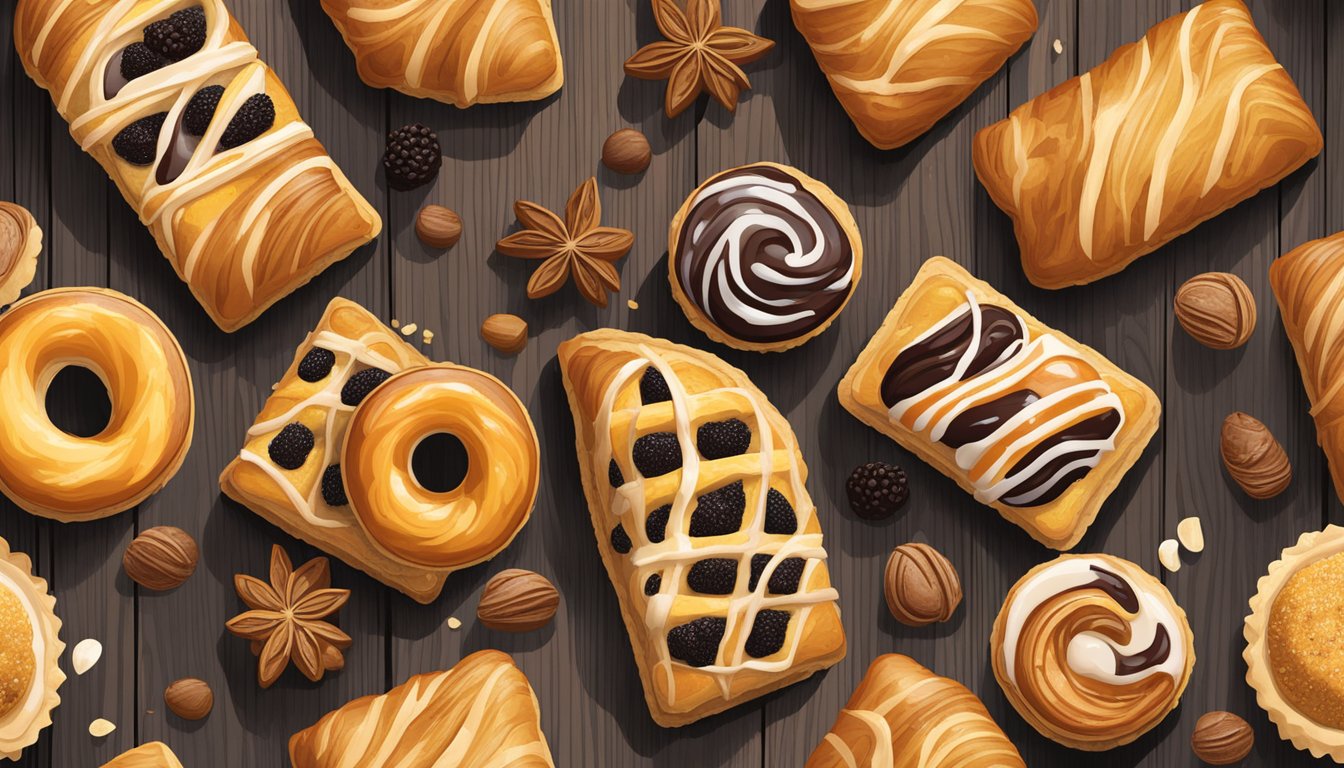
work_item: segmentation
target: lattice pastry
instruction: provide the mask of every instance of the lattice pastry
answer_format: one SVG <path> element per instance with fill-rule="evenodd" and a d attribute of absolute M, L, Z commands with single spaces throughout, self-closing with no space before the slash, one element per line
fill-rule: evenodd
<path fill-rule="evenodd" d="M 790 425 L 743 373 L 710 354 L 643 335 L 608 329 L 583 334 L 560 345 L 559 358 L 576 428 L 582 480 L 602 558 L 617 593 L 652 717 L 663 726 L 680 726 L 790 684 L 842 659 L 846 646 L 835 590 L 831 588 L 818 516 L 805 486 L 807 471 Z"/>

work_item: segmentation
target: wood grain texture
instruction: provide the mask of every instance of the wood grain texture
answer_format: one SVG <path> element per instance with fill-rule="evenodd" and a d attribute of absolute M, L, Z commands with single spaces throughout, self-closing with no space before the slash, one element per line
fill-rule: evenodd
<path fill-rule="evenodd" d="M 329 19 L 308 0 L 233 0 L 230 6 L 338 163 L 386 219 L 382 236 L 232 336 L 215 329 L 99 169 L 75 145 L 44 94 L 26 78 L 10 44 L 12 3 L 0 8 L 0 197 L 28 206 L 48 235 L 35 289 L 64 285 L 108 285 L 146 302 L 176 331 L 192 363 L 198 419 L 193 447 L 178 477 L 138 509 L 100 522 L 69 526 L 38 520 L 0 499 L 0 532 L 53 582 L 67 645 L 92 636 L 104 642 L 104 658 L 89 674 L 66 681 L 55 723 L 19 765 L 90 767 L 134 744 L 161 738 L 189 765 L 283 766 L 288 736 L 350 698 L 387 689 L 414 673 L 447 668 L 467 653 L 490 646 L 512 653 L 538 693 L 546 734 L 560 766 L 801 766 L 875 656 L 902 652 L 977 692 L 1030 765 L 1077 765 L 1080 755 L 1041 738 L 1009 706 L 990 672 L 986 641 L 1002 598 L 1022 572 L 1054 556 L 903 450 L 842 412 L 833 387 L 926 257 L 943 254 L 967 266 L 1048 323 L 1093 346 L 1151 386 L 1164 400 L 1163 427 L 1077 549 L 1122 555 L 1157 573 L 1156 547 L 1187 514 L 1202 517 L 1209 549 L 1163 579 L 1191 617 L 1199 662 L 1181 707 L 1147 737 L 1087 762 L 1107 766 L 1185 766 L 1194 763 L 1187 743 L 1196 718 L 1208 709 L 1232 709 L 1255 725 L 1258 745 L 1246 765 L 1307 766 L 1311 759 L 1279 741 L 1243 681 L 1241 625 L 1255 581 L 1282 547 L 1328 520 L 1344 523 L 1344 509 L 1330 490 L 1300 381 L 1266 278 L 1271 260 L 1297 244 L 1344 228 L 1344 122 L 1344 9 L 1337 0 L 1250 0 L 1251 13 L 1326 131 L 1326 152 L 1288 179 L 1111 278 L 1062 292 L 1036 289 L 1023 277 L 1009 222 L 975 181 L 969 160 L 972 135 L 1023 102 L 1095 64 L 1192 0 L 1036 0 L 1042 26 L 1021 53 L 926 135 L 897 151 L 875 151 L 852 127 L 790 19 L 787 0 L 723 0 L 724 21 L 776 40 L 776 50 L 747 69 L 753 83 L 733 114 L 705 99 L 673 121 L 662 114 L 663 83 L 625 78 L 622 60 L 658 35 L 647 0 L 561 0 L 555 9 L 567 76 L 561 93 L 539 103 L 456 108 L 365 87 Z M 850 642 L 847 660 L 806 682 L 687 728 L 662 730 L 647 715 L 614 595 L 600 565 L 577 477 L 573 430 L 553 355 L 560 340 L 610 324 L 709 349 L 747 372 L 790 420 L 801 439 Z M 512 546 L 491 562 L 454 575 L 437 602 L 423 607 L 334 561 L 333 581 L 354 591 L 337 622 L 354 638 L 345 669 L 314 686 L 291 671 L 266 692 L 255 683 L 255 658 L 222 624 L 242 608 L 231 584 L 236 571 L 264 575 L 270 544 L 280 542 L 297 562 L 320 554 L 220 496 L 215 478 L 331 295 L 357 300 L 379 315 L 435 331 L 426 355 L 486 369 L 513 386 L 532 413 L 543 447 L 543 482 L 533 519 Z M 743 354 L 710 342 L 684 319 L 666 284 L 667 223 L 686 195 L 708 174 L 757 159 L 791 163 L 829 185 L 853 206 L 866 245 L 865 275 L 850 306 L 829 331 L 802 348 L 778 355 Z M 523 198 L 559 210 L 572 190 L 592 174 L 600 181 L 604 222 L 635 231 L 636 245 L 619 267 L 625 285 L 606 310 L 590 307 L 571 287 L 538 302 L 524 298 L 531 265 L 493 252 L 496 240 L 516 227 L 511 202 Z M 915 630 L 894 622 L 883 604 L 880 575 L 890 549 L 907 541 L 927 541 L 959 568 L 967 598 L 950 623 Z M 1256 296 L 1260 327 L 1245 348 L 1226 353 L 1203 348 L 1184 334 L 1170 312 L 1175 285 L 1206 269 L 1243 276 Z M 1224 474 L 1217 454 L 1218 425 L 1235 408 L 1265 420 L 1294 461 L 1294 485 L 1278 500 L 1251 502 Z M 513 636 L 476 625 L 474 608 L 488 576 L 510 566 L 538 570 L 557 583 L 563 604 L 552 626 Z M 137 531 L 160 523 L 181 526 L 201 541 L 202 565 L 184 586 L 160 595 L 137 589 L 120 571 L 120 553 Z M 411 192 L 388 191 L 379 168 L 384 132 L 415 120 L 438 131 L 446 160 L 436 185 Z M 843 497 L 851 467 L 874 458 L 899 463 L 909 472 L 913 499 L 893 521 L 871 524 L 852 515 Z M 602 140 L 623 126 L 641 128 L 653 144 L 654 162 L 638 177 L 613 174 L 598 163 Z M 216 690 L 210 718 L 190 724 L 165 711 L 162 688 L 183 675 L 205 678 Z M 463 239 L 446 253 L 426 248 L 414 235 L 414 215 L 431 201 L 462 215 Z M 503 357 L 479 339 L 479 322 L 493 312 L 514 312 L 529 320 L 529 346 L 517 357 Z M 52 407 L 75 419 L 89 417 L 89 404 L 76 396 Z M 96 716 L 119 724 L 113 735 L 95 741 L 85 729 Z"/>

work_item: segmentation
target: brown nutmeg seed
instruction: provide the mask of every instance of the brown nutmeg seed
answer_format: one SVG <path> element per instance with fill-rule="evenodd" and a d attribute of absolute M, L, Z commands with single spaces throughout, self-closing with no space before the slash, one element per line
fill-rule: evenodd
<path fill-rule="evenodd" d="M 1177 290 L 1174 300 L 1175 315 L 1186 332 L 1205 346 L 1224 350 L 1239 347 L 1247 341 L 1255 329 L 1257 316 L 1254 298 L 1248 286 L 1237 276 L 1229 273 L 1211 272 L 1192 277 Z"/>
<path fill-rule="evenodd" d="M 909 626 L 919 627 L 949 619 L 961 602 L 963 594 L 959 577 L 954 567 L 942 554 L 926 544 L 910 543 L 899 546 L 892 552 L 885 569 L 884 592 L 888 608 L 896 619 Z"/>
<path fill-rule="evenodd" d="M 431 247 L 443 249 L 450 248 L 458 242 L 462 233 L 462 222 L 457 213 L 443 206 L 435 205 L 427 205 L 418 213 L 416 221 L 416 234 L 423 243 Z"/>
<path fill-rule="evenodd" d="M 497 574 L 488 581 L 477 609 L 477 617 L 483 624 L 493 629 L 512 632 L 522 632 L 538 629 L 551 621 L 559 605 L 559 594 L 550 581 L 540 574 L 522 569 L 508 569 Z"/>
<path fill-rule="evenodd" d="M 525 348 L 528 340 L 528 324 L 522 318 L 512 314 L 494 314 L 484 320 L 481 327 L 481 334 L 484 340 L 499 352 L 510 355 L 517 354 Z"/>
<path fill-rule="evenodd" d="M 651 161 L 651 148 L 647 139 L 642 133 L 634 129 L 626 128 L 617 131 L 607 138 L 602 147 L 602 163 L 614 172 L 625 174 L 637 174 L 646 170 Z"/>
<path fill-rule="evenodd" d="M 128 577 L 144 588 L 157 591 L 170 590 L 180 585 L 193 574 L 197 566 L 199 555 L 197 544 L 192 537 L 180 528 L 169 526 L 158 526 L 146 530 L 136 537 L 127 548 L 123 556 L 123 567 Z"/>
<path fill-rule="evenodd" d="M 185 720 L 200 720 L 207 716 L 213 708 L 213 693 L 207 682 L 196 678 L 183 678 L 172 683 L 165 689 L 164 696 L 165 704 L 175 714 Z"/>
<path fill-rule="evenodd" d="M 1222 427 L 1220 448 L 1224 464 L 1229 474 L 1248 495 L 1259 500 L 1269 499 L 1283 492 L 1292 481 L 1292 469 L 1284 449 L 1262 422 L 1242 412 L 1235 412 L 1226 417 Z"/>
<path fill-rule="evenodd" d="M 1197 757 L 1207 764 L 1219 766 L 1239 763 L 1249 754 L 1254 744 L 1254 733 L 1249 724 L 1239 716 L 1226 711 L 1211 711 L 1201 716 L 1198 720 L 1191 738 L 1191 747 Z"/>

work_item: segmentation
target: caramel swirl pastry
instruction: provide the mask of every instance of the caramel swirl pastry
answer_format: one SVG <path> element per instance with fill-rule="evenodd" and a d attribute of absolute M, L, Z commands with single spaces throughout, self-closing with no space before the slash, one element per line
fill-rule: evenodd
<path fill-rule="evenodd" d="M 100 163 L 154 237 L 160 249 L 216 324 L 227 332 L 245 326 L 271 305 L 379 234 L 382 221 L 326 153 L 274 72 L 263 62 L 221 0 L 21 0 L 15 13 L 15 43 L 29 77 L 48 91 L 78 144 Z"/>
<path fill-rule="evenodd" d="M 1095 518 L 1104 501 L 1141 454 L 1156 429 L 1161 404 L 1151 390 L 1092 349 L 1040 323 L 1005 296 L 943 257 L 928 260 L 839 385 L 839 401 L 850 413 L 912 451 L 1046 546 L 1065 551 L 1075 545 Z"/>
<path fill-rule="evenodd" d="M 1128 264 L 1287 176 L 1320 152 L 1324 142 L 1319 127 L 1288 73 L 1272 56 L 1242 0 L 1211 0 L 1153 26 L 1140 41 L 1118 48 L 1105 62 L 1015 109 L 1008 118 L 983 129 L 975 138 L 972 157 L 977 174 L 996 204 L 1012 218 L 1026 275 L 1037 286 L 1055 288 L 1091 282 L 1124 269 Z"/>
<path fill-rule="evenodd" d="M 558 356 L 574 419 L 580 469 L 599 550 L 617 594 L 651 715 L 661 726 L 682 726 L 798 681 L 842 659 L 846 646 L 835 590 L 831 587 L 818 515 L 805 486 L 807 471 L 790 425 L 743 373 L 708 353 L 638 334 L 603 328 L 561 343 Z"/>
<path fill-rule="evenodd" d="M 1061 744 L 1081 750 L 1102 751 L 1129 743 L 1154 727 L 1179 703 L 1194 664 L 1193 636 L 1184 613 L 1158 580 L 1123 558 L 1101 555 L 1065 555 L 1031 569 L 1010 591 L 996 619 L 991 640 L 993 673 L 1013 707 L 1041 734 Z"/>
<path fill-rule="evenodd" d="M 24 749 L 36 743 L 42 730 L 52 724 L 51 713 L 60 703 L 58 689 L 65 679 L 58 662 L 65 647 L 59 636 L 61 622 L 55 612 L 55 598 L 50 593 L 46 582 L 34 574 L 31 560 L 24 553 L 12 552 L 7 541 L 0 537 L 0 758 L 18 761 Z"/>

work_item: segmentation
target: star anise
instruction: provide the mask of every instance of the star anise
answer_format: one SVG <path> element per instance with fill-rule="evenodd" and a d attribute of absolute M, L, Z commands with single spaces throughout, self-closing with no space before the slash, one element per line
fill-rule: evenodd
<path fill-rule="evenodd" d="M 756 61 L 773 48 L 774 42 L 740 28 L 722 26 L 720 0 L 688 0 L 685 14 L 674 0 L 651 0 L 656 23 L 666 40 L 645 45 L 625 62 L 624 69 L 628 75 L 644 79 L 668 79 L 664 108 L 669 117 L 675 117 L 693 103 L 702 91 L 706 90 L 729 111 L 734 111 L 740 91 L 750 88 L 749 80 L 739 65 Z"/>
<path fill-rule="evenodd" d="M 344 661 L 341 651 L 351 645 L 351 638 L 337 627 L 323 619 L 336 612 L 349 598 L 350 590 L 330 588 L 329 560 L 324 557 L 315 558 L 296 570 L 282 548 L 276 544 L 271 551 L 269 583 L 245 574 L 235 574 L 235 589 L 249 610 L 229 620 L 225 625 L 232 634 L 252 641 L 252 651 L 258 655 L 258 681 L 262 688 L 267 688 L 278 679 L 291 660 L 299 671 L 314 682 L 320 680 L 325 672 L 343 669 Z"/>
<path fill-rule="evenodd" d="M 534 299 L 552 294 L 565 284 L 571 274 L 577 287 L 586 300 L 600 307 L 608 306 L 607 293 L 620 291 L 620 277 L 613 263 L 625 256 L 633 244 L 634 236 L 629 230 L 600 226 L 601 206 L 595 177 L 591 177 L 572 193 L 566 205 L 564 220 L 542 206 L 526 201 L 515 201 L 515 215 L 524 228 L 498 241 L 495 249 L 508 256 L 543 261 L 528 281 L 527 296 Z"/>

